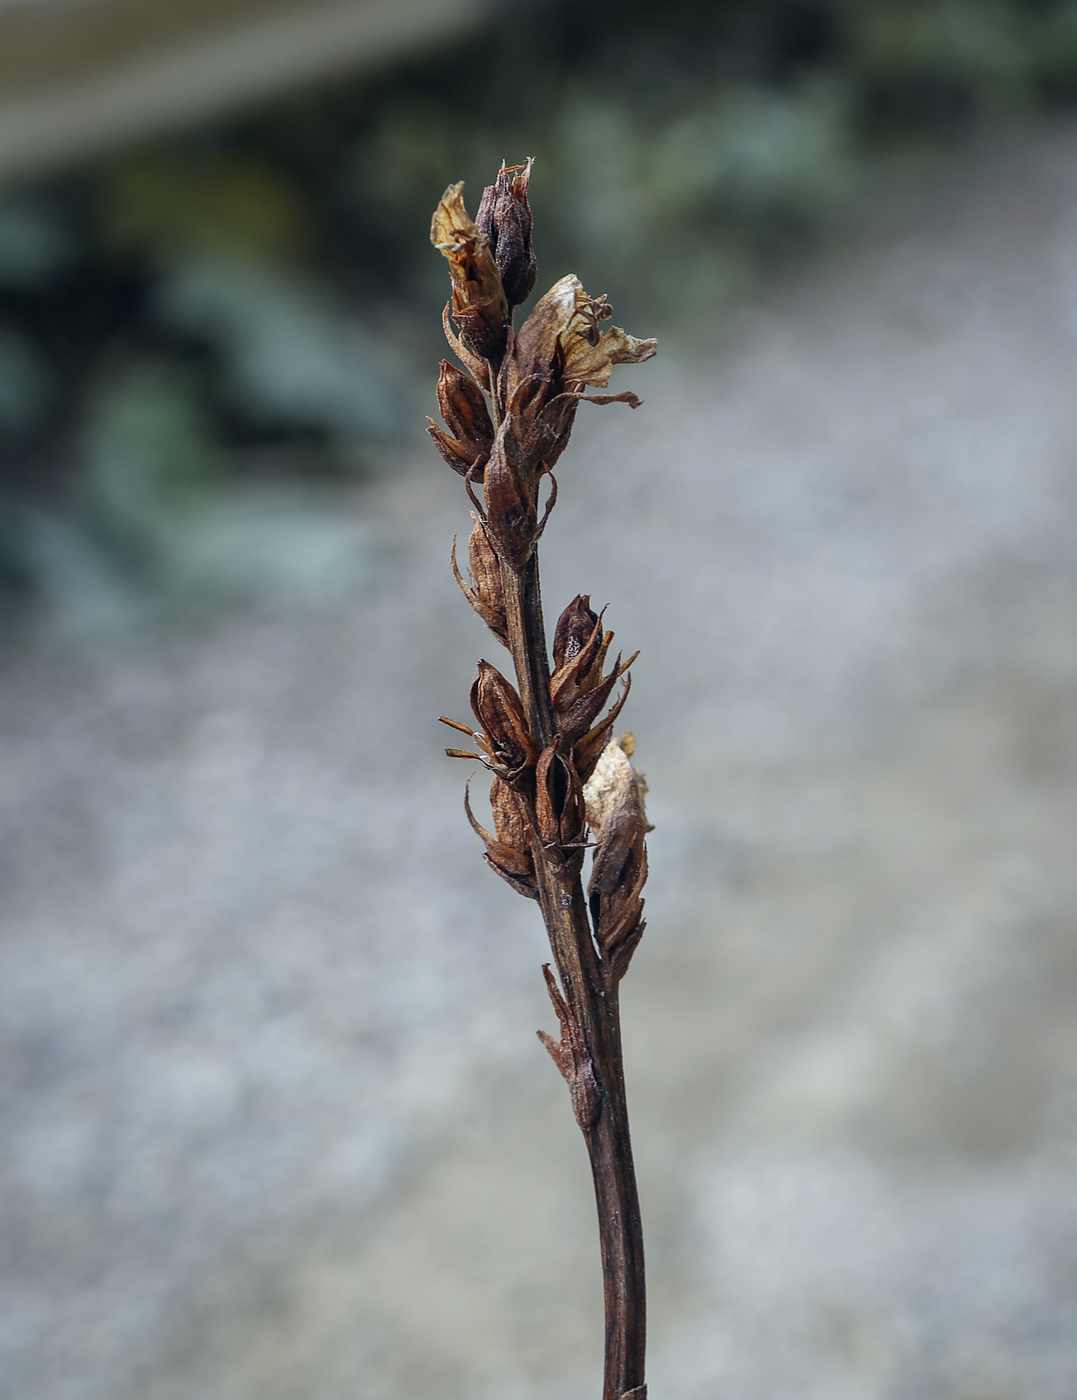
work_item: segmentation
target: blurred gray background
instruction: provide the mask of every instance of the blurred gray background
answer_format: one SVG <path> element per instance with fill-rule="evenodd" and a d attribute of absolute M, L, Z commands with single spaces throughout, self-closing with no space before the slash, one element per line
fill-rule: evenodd
<path fill-rule="evenodd" d="M 1069 1400 L 1077 1390 L 1077 861 L 1077 116 L 1077 6 L 1069 3 L 747 3 L 445 4 L 8 0 L 0 6 L 0 810 L 2 817 L 0 1396 L 36 1400 L 582 1400 L 599 1392 L 601 1297 L 589 1173 L 564 1092 L 533 1032 L 549 1025 L 538 914 L 485 869 L 460 807 L 465 769 L 442 758 L 437 714 L 463 715 L 475 659 L 492 645 L 451 582 L 448 543 L 469 524 L 463 491 L 418 431 L 432 404 L 445 269 L 426 241 L 429 213 L 446 182 L 464 176 L 472 204 L 502 157 L 533 156 L 539 288 L 575 269 L 634 335 L 661 334 L 660 358 L 623 376 L 645 407 L 582 412 L 543 549 L 548 607 L 588 590 L 639 663 L 626 717 L 651 789 L 650 927 L 625 986 L 626 1051 L 651 1272 L 651 1400 Z"/>

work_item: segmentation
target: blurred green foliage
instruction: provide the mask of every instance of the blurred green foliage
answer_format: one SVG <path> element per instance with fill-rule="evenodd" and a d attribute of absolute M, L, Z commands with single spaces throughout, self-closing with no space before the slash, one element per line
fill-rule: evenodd
<path fill-rule="evenodd" d="M 104 616 L 177 602 L 349 584 L 367 552 L 355 511 L 338 510 L 340 494 L 414 432 L 429 396 L 445 270 L 426 242 L 430 210 L 449 179 L 466 178 L 473 205 L 501 159 L 534 155 L 540 280 L 571 268 L 646 332 L 713 315 L 762 275 L 807 255 L 862 202 L 946 149 L 1017 120 L 1070 105 L 1077 94 L 1077 0 L 666 0 L 516 2 L 476 29 L 377 74 L 289 99 L 251 116 L 123 152 L 76 173 L 0 196 L 0 585 L 8 601 L 68 599 L 70 616 Z"/>

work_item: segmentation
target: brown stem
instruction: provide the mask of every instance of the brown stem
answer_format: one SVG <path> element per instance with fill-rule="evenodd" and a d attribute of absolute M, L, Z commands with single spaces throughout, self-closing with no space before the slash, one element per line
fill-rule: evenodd
<path fill-rule="evenodd" d="M 583 1128 L 595 1186 L 604 1284 L 606 1328 L 603 1400 L 620 1400 L 644 1384 L 645 1324 L 645 1283 L 642 1232 L 631 1145 L 623 1071 L 618 994 L 613 979 L 606 979 L 592 934 L 580 876 L 567 877 L 536 840 L 533 849 L 540 902 L 566 1002 L 580 1028 L 598 1088 L 599 1110 L 593 1123 Z M 509 639 L 520 695 L 534 736 L 544 748 L 555 736 L 549 685 L 550 677 L 542 614 L 537 552 L 530 559 L 519 573 L 502 562 Z"/>
<path fill-rule="evenodd" d="M 553 740 L 555 726 L 550 695 L 550 676 L 541 599 L 537 552 L 533 552 L 519 573 L 502 560 L 501 567 L 503 589 L 506 609 L 509 646 L 516 672 L 518 688 L 533 736 L 542 749 Z"/>

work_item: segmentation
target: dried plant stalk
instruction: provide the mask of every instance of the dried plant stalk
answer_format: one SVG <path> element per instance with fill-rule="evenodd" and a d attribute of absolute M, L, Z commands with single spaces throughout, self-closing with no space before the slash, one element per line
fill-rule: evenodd
<path fill-rule="evenodd" d="M 602 325 L 612 314 L 604 297 L 590 298 L 574 275 L 563 277 L 542 297 L 517 332 L 512 314 L 535 287 L 528 163 L 501 170 L 471 220 L 459 184 L 448 187 L 433 216 L 431 240 L 449 262 L 453 294 L 443 317 L 446 336 L 464 371 L 443 360 L 437 390 L 444 428 L 430 420 L 430 433 L 445 461 L 461 476 L 474 509 L 466 579 L 453 555 L 452 568 L 468 602 L 512 657 L 516 686 L 483 660 L 470 694 L 475 725 L 443 721 L 474 739 L 478 751 L 448 749 L 450 756 L 479 759 L 491 773 L 492 832 L 479 825 L 465 796 L 467 817 L 485 845 L 485 860 L 513 889 L 539 902 L 557 970 L 543 969 L 560 1030 L 559 1038 L 538 1033 L 566 1081 L 591 1161 L 598 1211 L 606 1312 L 604 1400 L 644 1400 L 645 1296 L 643 1245 L 623 1077 L 618 987 L 641 936 L 647 830 L 639 783 L 629 761 L 634 742 L 612 739 L 612 726 L 627 697 L 630 660 L 607 663 L 612 636 L 584 594 L 573 599 L 557 621 L 549 662 L 541 602 L 537 545 L 558 493 L 552 469 L 566 447 L 579 402 L 640 404 L 635 394 L 586 394 L 587 387 L 606 388 L 614 364 L 647 361 L 657 344 Z M 586 897 L 581 875 L 587 847 L 594 852 Z"/>

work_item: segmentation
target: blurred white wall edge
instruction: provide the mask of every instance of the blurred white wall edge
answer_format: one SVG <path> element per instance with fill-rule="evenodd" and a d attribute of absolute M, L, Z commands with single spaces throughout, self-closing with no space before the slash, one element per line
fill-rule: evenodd
<path fill-rule="evenodd" d="M 46 170 L 149 134 L 221 115 L 290 88 L 381 62 L 396 53 L 434 41 L 492 8 L 490 0 L 209 0 L 0 0 L 0 181 Z"/>

